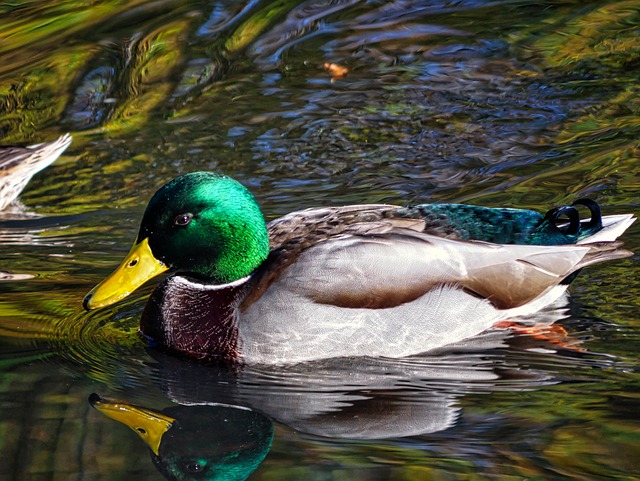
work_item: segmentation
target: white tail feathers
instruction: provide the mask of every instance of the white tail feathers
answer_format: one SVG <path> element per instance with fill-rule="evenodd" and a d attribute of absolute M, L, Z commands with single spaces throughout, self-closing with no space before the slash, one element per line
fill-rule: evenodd
<path fill-rule="evenodd" d="M 602 229 L 592 235 L 581 240 L 576 244 L 586 244 L 606 242 L 613 242 L 635 222 L 636 218 L 633 214 L 622 214 L 618 215 L 602 216 Z"/>

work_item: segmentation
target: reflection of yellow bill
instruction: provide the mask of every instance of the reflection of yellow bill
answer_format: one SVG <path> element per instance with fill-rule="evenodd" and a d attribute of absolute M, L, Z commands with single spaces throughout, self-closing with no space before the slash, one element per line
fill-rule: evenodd
<path fill-rule="evenodd" d="M 150 279 L 168 270 L 166 265 L 154 257 L 148 243 L 148 237 L 134 245 L 124 260 L 114 272 L 95 287 L 85 296 L 83 304 L 86 311 L 111 305 L 126 297 Z"/>
<path fill-rule="evenodd" d="M 122 403 L 103 400 L 99 396 L 92 394 L 90 398 L 90 404 L 100 412 L 108 417 L 126 425 L 136 432 L 140 437 L 149 447 L 155 455 L 158 455 L 159 448 L 163 434 L 170 429 L 175 419 L 160 413 L 144 408 Z"/>

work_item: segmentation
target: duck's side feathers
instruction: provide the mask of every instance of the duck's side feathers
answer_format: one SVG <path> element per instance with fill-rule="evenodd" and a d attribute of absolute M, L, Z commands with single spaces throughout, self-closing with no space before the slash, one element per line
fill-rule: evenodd
<path fill-rule="evenodd" d="M 414 300 L 393 308 L 383 309 L 354 308 L 348 309 L 326 304 L 317 304 L 304 295 L 292 279 L 284 277 L 278 281 L 278 288 L 270 289 L 244 312 L 240 326 L 240 343 L 242 354 L 248 364 L 265 363 L 292 363 L 315 359 L 350 356 L 401 357 L 425 352 L 480 333 L 502 319 L 502 314 L 487 301 L 473 296 L 454 286 L 443 285 Z M 272 315 L 275 308 L 277 316 Z"/>

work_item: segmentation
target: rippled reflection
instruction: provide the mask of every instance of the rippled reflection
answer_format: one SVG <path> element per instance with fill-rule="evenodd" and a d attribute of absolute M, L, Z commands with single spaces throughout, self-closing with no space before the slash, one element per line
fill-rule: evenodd
<path fill-rule="evenodd" d="M 169 480 L 208 479 L 222 479 L 232 481 L 241 481 L 247 478 L 259 465 L 268 453 L 273 436 L 273 424 L 268 418 L 255 411 L 239 406 L 212 404 L 200 406 L 177 406 L 165 409 L 160 412 L 118 401 L 102 399 L 93 393 L 89 399 L 91 405 L 103 414 L 130 427 L 149 447 L 152 461 L 159 471 Z"/>

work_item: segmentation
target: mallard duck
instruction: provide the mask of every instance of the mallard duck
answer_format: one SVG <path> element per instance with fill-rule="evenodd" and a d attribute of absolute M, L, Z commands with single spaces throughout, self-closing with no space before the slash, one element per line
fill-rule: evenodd
<path fill-rule="evenodd" d="M 4 209 L 17 198 L 34 175 L 54 162 L 71 143 L 72 138 L 68 133 L 53 141 L 24 147 L 6 147 L 0 148 L 0 210 Z"/>
<path fill-rule="evenodd" d="M 149 279 L 169 270 L 174 271 L 151 294 L 141 317 L 141 330 L 156 347 L 201 359 L 217 358 L 249 363 L 288 363 L 343 356 L 372 356 L 403 357 L 436 349 L 483 332 L 498 322 L 536 311 L 560 297 L 577 272 L 585 266 L 631 255 L 614 240 L 636 220 L 631 214 L 601 217 L 599 205 L 590 200 L 578 200 L 575 205 L 553 208 L 544 216 L 532 210 L 480 207 L 461 204 L 425 204 L 409 207 L 379 204 L 309 209 L 291 213 L 266 224 L 255 199 L 244 186 L 227 176 L 209 172 L 195 172 L 172 180 L 154 194 L 144 213 L 137 240 L 120 266 L 85 297 L 83 304 L 87 310 L 108 306 L 123 299 Z M 578 207 L 590 210 L 590 219 L 581 221 Z"/>
<path fill-rule="evenodd" d="M 131 428 L 149 447 L 154 464 L 167 479 L 180 481 L 189 480 L 216 479 L 232 481 L 243 481 L 257 468 L 267 455 L 271 446 L 274 430 L 272 421 L 264 415 L 245 407 L 212 403 L 205 406 L 175 406 L 159 411 L 118 401 L 105 399 L 94 393 L 89 396 L 89 403 L 101 413 Z"/>

